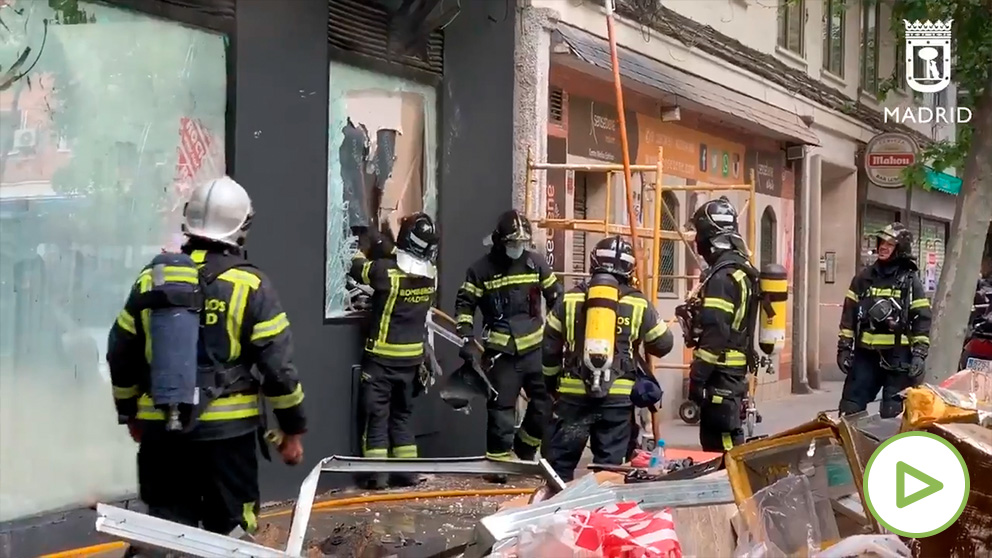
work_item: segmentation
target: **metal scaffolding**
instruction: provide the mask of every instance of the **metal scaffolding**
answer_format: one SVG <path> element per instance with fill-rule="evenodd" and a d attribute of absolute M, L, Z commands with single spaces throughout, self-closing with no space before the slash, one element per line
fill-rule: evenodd
<path fill-rule="evenodd" d="M 664 185 L 662 178 L 664 174 L 664 149 L 659 146 L 657 163 L 653 165 L 629 165 L 630 172 L 642 173 L 642 182 L 646 192 L 653 192 L 653 224 L 647 228 L 640 223 L 634 227 L 610 222 L 612 178 L 613 173 L 623 172 L 624 164 L 577 164 L 536 162 L 528 152 L 525 204 L 525 214 L 537 227 L 547 230 L 618 234 L 630 237 L 635 245 L 648 239 L 651 243 L 648 271 L 644 271 L 644 262 L 638 261 L 638 285 L 655 306 L 658 302 L 658 287 L 662 279 L 683 280 L 699 280 L 697 276 L 683 274 L 659 275 L 659 262 L 662 240 L 681 241 L 688 249 L 700 270 L 705 269 L 692 243 L 695 232 L 683 231 L 673 210 L 664 199 L 664 192 L 716 192 L 739 191 L 748 193 L 740 213 L 746 213 L 747 228 L 745 237 L 753 264 L 756 250 L 755 172 L 751 170 L 748 183 L 727 185 Z M 551 170 L 606 173 L 606 205 L 603 219 L 547 218 L 547 196 L 539 196 L 535 204 L 532 192 L 537 183 L 535 172 Z M 654 368 L 683 370 L 687 374 L 689 366 L 683 353 L 683 363 L 652 362 Z M 662 225 L 663 214 L 675 223 L 674 230 L 665 230 Z M 556 271 L 559 276 L 588 276 L 588 273 Z M 643 173 L 654 173 L 654 182 L 645 182 Z M 669 328 L 678 321 L 673 317 L 667 321 Z M 685 298 L 690 297 L 699 285 L 698 281 Z M 626 180 L 627 190 L 632 188 Z M 633 198 L 628 191 L 628 200 Z"/>

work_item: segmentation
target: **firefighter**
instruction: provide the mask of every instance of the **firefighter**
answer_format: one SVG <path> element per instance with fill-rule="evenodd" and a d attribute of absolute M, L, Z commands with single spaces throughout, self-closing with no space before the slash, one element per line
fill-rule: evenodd
<path fill-rule="evenodd" d="M 270 280 L 245 258 L 244 245 L 254 212 L 247 192 L 231 178 L 222 177 L 195 189 L 183 210 L 185 242 L 177 256 L 195 263 L 194 268 L 148 266 L 140 273 L 109 334 L 107 358 L 119 422 L 128 426 L 132 438 L 139 444 L 137 459 L 139 494 L 153 516 L 225 534 L 255 531 L 260 500 L 256 443 L 264 426 L 265 406 L 272 409 L 282 434 L 278 449 L 286 464 L 299 464 L 303 454 L 301 438 L 307 427 L 301 403 L 305 397 L 294 366 L 290 323 Z M 193 340 L 191 364 L 198 397 L 196 405 L 174 415 L 159 406 L 156 391 L 171 371 L 159 365 L 175 352 L 184 351 L 183 338 Z M 188 307 L 193 318 L 188 331 L 170 330 L 155 321 L 162 308 L 175 309 L 180 297 L 158 297 L 156 287 L 163 281 L 199 285 L 202 296 Z M 267 446 L 262 441 L 262 454 L 268 459 Z"/>
<path fill-rule="evenodd" d="M 758 273 L 748 260 L 748 249 L 739 232 L 737 211 L 725 196 L 706 202 L 695 211 L 690 223 L 695 232 L 695 244 L 697 252 L 709 266 L 702 276 L 697 298 L 676 310 L 678 315 L 690 307 L 690 316 L 682 322 L 687 346 L 693 348 L 693 358 L 690 366 L 689 399 L 700 406 L 699 438 L 702 449 L 709 452 L 725 452 L 745 441 L 740 412 L 748 389 L 747 372 L 756 370 L 755 355 L 753 347 L 757 323 L 758 301 Z"/>
<path fill-rule="evenodd" d="M 570 482 L 589 439 L 595 464 L 621 465 L 628 456 L 633 408 L 652 406 L 661 399 L 661 390 L 654 378 L 641 378 L 648 373 L 640 371 L 637 356 L 641 347 L 650 355 L 661 357 L 673 350 L 673 336 L 646 297 L 631 284 L 636 266 L 631 243 L 619 236 L 605 238 L 596 244 L 590 256 L 591 279 L 568 291 L 548 316 L 543 339 L 542 369 L 548 392 L 556 394 L 554 412 L 556 421 L 546 455 L 554 470 L 566 481 Z"/>
<path fill-rule="evenodd" d="M 492 458 L 509 458 L 511 449 L 519 459 L 531 460 L 536 458 L 550 417 L 550 403 L 541 374 L 540 348 L 543 337 L 543 303 L 550 309 L 561 295 L 562 287 L 545 259 L 529 249 L 532 239 L 531 223 L 515 209 L 502 213 L 490 238 L 491 251 L 470 266 L 456 299 L 457 330 L 463 341 L 460 355 L 466 362 L 485 363 L 488 368 L 487 374 L 499 395 L 487 402 L 487 426 L 486 455 Z M 523 422 L 515 434 L 515 406 L 521 387 L 529 399 Z M 474 340 L 474 317 L 478 307 L 483 319 L 481 339 L 485 352 L 479 355 Z M 493 476 L 488 479 L 494 482 L 505 482 L 505 477 Z"/>
<path fill-rule="evenodd" d="M 877 260 L 854 277 L 845 298 L 840 325 L 837 359 L 838 366 L 846 375 L 839 407 L 842 416 L 864 411 L 881 391 L 880 415 L 884 418 L 896 417 L 903 410 L 899 395 L 901 391 L 920 382 L 928 353 L 931 322 L 931 308 L 918 274 L 918 267 L 912 252 L 913 235 L 905 226 L 897 222 L 887 226 L 876 234 Z"/>
<path fill-rule="evenodd" d="M 433 220 L 426 213 L 416 213 L 401 219 L 394 249 L 389 240 L 380 238 L 373 240 L 369 259 L 360 250 L 355 254 L 350 273 L 353 279 L 372 288 L 370 326 L 364 349 L 361 379 L 361 394 L 365 423 L 363 456 L 373 458 L 417 458 L 418 452 L 412 425 L 413 399 L 425 389 L 425 359 L 426 319 L 435 301 L 436 283 L 436 259 L 439 237 Z M 418 475 L 394 474 L 389 476 L 373 475 L 358 479 L 369 489 L 381 489 L 387 486 L 411 486 L 420 482 Z"/>

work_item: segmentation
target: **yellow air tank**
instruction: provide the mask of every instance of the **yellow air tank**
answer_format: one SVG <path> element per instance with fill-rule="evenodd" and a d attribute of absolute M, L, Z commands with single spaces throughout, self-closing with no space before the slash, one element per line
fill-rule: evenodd
<path fill-rule="evenodd" d="M 786 318 L 788 294 L 787 273 L 783 266 L 776 264 L 767 264 L 761 269 L 759 277 L 761 295 L 760 316 L 758 337 L 759 347 L 765 354 L 770 355 L 777 349 L 783 346 L 786 334 Z"/>
<path fill-rule="evenodd" d="M 585 324 L 583 350 L 583 364 L 592 371 L 592 381 L 590 387 L 590 395 L 599 396 L 605 395 L 601 384 L 610 382 L 610 371 L 613 363 L 617 323 L 617 313 L 620 295 L 620 284 L 612 274 L 600 273 L 592 276 L 589 283 L 586 299 L 584 304 Z"/>

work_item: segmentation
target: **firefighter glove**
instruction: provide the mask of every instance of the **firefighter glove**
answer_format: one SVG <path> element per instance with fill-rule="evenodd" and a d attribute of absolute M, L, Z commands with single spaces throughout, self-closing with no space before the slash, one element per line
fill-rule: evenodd
<path fill-rule="evenodd" d="M 689 387 L 688 399 L 693 402 L 701 406 L 706 400 L 705 393 L 705 386 L 702 382 L 690 380 Z"/>
<path fill-rule="evenodd" d="M 846 375 L 851 371 L 853 363 L 853 353 L 851 349 L 843 348 L 839 348 L 837 355 L 837 364 L 841 371 Z"/>
<path fill-rule="evenodd" d="M 910 377 L 915 379 L 920 378 L 923 374 L 925 370 L 925 360 L 922 356 L 914 355 L 912 359 L 909 371 Z"/>

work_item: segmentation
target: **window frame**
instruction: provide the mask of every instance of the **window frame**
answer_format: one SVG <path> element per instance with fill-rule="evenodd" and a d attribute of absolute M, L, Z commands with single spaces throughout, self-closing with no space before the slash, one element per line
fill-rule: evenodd
<path fill-rule="evenodd" d="M 847 8 L 845 0 L 823 0 L 824 10 L 824 44 L 822 62 L 821 66 L 828 72 L 838 77 L 845 78 L 846 50 L 846 18 Z M 833 59 L 833 32 L 835 28 L 834 24 L 833 11 L 838 6 L 842 7 L 838 28 L 840 34 L 838 39 L 840 43 L 839 64 L 839 70 L 834 70 L 831 66 L 837 61 Z"/>
<path fill-rule="evenodd" d="M 410 82 L 433 89 L 435 96 L 435 136 L 434 157 L 436 169 L 434 205 L 436 209 L 435 224 L 440 226 L 442 212 L 441 179 L 444 155 L 442 139 L 439 135 L 443 124 L 443 104 L 442 77 L 423 70 L 402 64 L 385 61 L 358 52 L 348 51 L 328 45 L 328 63 L 329 70 L 328 79 L 332 79 L 330 72 L 335 64 L 349 66 L 356 69 Z M 321 311 L 323 325 L 352 324 L 367 318 L 370 314 L 370 310 L 343 311 L 340 315 L 328 316 L 326 312 L 327 288 L 328 281 L 327 256 L 328 239 L 326 233 L 323 240 L 325 259 L 323 275 L 324 293 L 323 298 L 324 302 Z M 439 279 L 443 263 L 442 251 L 439 249 L 435 264 Z M 330 89 L 328 95 L 328 126 L 330 126 Z M 328 134 L 325 152 L 329 153 L 329 142 L 330 138 Z M 325 207 L 325 228 L 329 218 Z M 440 283 L 435 296 L 440 299 Z M 329 183 L 324 183 L 325 193 L 329 187 Z M 329 168 L 330 162 L 329 156 L 327 162 Z M 425 146 L 425 154 L 429 147 Z M 425 126 L 427 122 L 425 114 Z"/>
<path fill-rule="evenodd" d="M 777 263 L 778 253 L 778 217 L 772 205 L 766 205 L 761 214 L 758 224 L 759 233 L 758 244 L 758 248 L 759 252 L 758 257 L 759 266 L 763 268 L 766 263 Z M 770 238 L 771 255 L 766 254 L 765 245 L 766 237 Z M 770 222 L 771 228 L 770 235 L 765 234 L 766 217 Z"/>
<path fill-rule="evenodd" d="M 861 0 L 860 41 L 859 49 L 860 53 L 859 68 L 859 87 L 860 91 L 877 97 L 880 87 L 879 69 L 881 28 L 881 0 Z M 874 18 L 874 26 L 872 30 L 873 48 L 869 49 L 868 32 L 872 14 Z M 869 53 L 872 57 L 873 76 L 868 76 L 868 67 L 866 63 Z M 872 4 L 869 8 L 868 4 Z"/>
<path fill-rule="evenodd" d="M 805 0 L 783 0 L 779 7 L 777 47 L 796 55 L 805 58 L 806 50 L 806 37 L 805 33 L 806 15 L 806 11 Z M 789 46 L 790 38 L 789 28 L 790 26 L 790 19 L 797 11 L 801 20 L 799 28 L 799 51 L 794 50 Z"/>
<path fill-rule="evenodd" d="M 678 278 L 680 267 L 680 257 L 678 243 L 674 240 L 663 240 L 659 243 L 658 268 L 655 272 L 657 276 L 655 287 L 656 295 L 660 298 L 677 298 L 679 294 L 679 282 Z M 674 191 L 661 188 L 662 203 L 672 202 L 668 206 L 671 211 L 673 230 L 678 230 L 682 211 L 681 199 Z M 677 277 L 662 277 L 662 255 L 667 246 L 671 249 L 673 265 L 672 274 Z M 670 230 L 665 228 L 665 221 L 669 219 L 668 212 L 663 210 L 661 230 Z M 662 281 L 671 281 L 671 290 L 662 290 Z"/>

